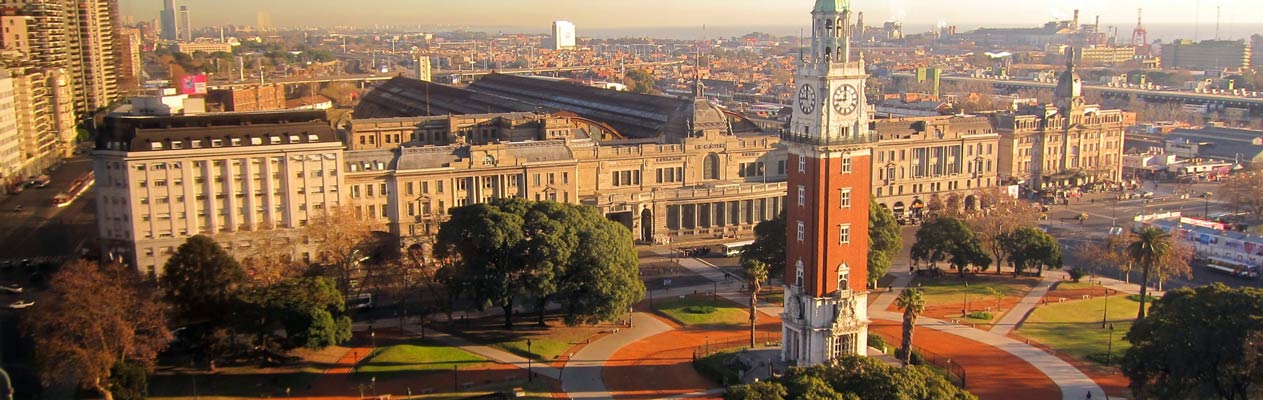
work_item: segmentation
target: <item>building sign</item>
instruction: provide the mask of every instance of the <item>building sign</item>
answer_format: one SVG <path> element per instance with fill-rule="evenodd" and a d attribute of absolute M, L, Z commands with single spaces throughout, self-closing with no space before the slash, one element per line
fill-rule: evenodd
<path fill-rule="evenodd" d="M 207 78 L 205 74 L 199 74 L 197 75 L 186 75 L 181 78 L 180 89 L 180 94 L 190 95 L 197 94 L 207 94 Z"/>

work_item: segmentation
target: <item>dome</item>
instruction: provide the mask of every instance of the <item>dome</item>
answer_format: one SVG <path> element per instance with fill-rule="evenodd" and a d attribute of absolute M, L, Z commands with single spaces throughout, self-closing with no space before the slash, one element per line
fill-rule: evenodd
<path fill-rule="evenodd" d="M 841 13 L 849 10 L 849 0 L 817 0 L 813 12 Z"/>

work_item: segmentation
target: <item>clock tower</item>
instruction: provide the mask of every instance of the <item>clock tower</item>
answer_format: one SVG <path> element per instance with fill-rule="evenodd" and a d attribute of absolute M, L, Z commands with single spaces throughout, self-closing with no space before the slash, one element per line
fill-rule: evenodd
<path fill-rule="evenodd" d="M 866 73 L 862 56 L 853 59 L 850 53 L 851 13 L 849 0 L 816 0 L 812 15 L 812 46 L 795 76 L 797 87 L 793 117 L 783 140 L 789 150 L 788 162 L 787 237 L 782 359 L 792 365 L 807 366 L 827 363 L 842 355 L 865 355 L 867 346 L 867 262 L 872 150 L 877 137 L 870 129 L 865 96 Z"/>

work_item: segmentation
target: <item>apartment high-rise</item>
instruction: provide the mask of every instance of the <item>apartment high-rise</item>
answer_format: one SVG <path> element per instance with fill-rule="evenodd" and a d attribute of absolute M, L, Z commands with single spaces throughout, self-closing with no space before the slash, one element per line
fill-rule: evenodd
<path fill-rule="evenodd" d="M 142 68 L 141 59 L 142 34 L 139 28 L 125 28 L 120 30 L 118 37 L 119 69 L 119 74 L 120 90 L 124 91 L 135 87 L 139 82 Z"/>
<path fill-rule="evenodd" d="M 164 0 L 164 7 L 160 14 L 160 23 L 161 25 L 160 38 L 164 40 L 174 41 L 179 39 L 179 26 L 177 18 L 177 8 L 175 4 L 175 0 Z"/>
<path fill-rule="evenodd" d="M 75 87 L 75 108 L 78 113 L 85 116 L 102 109 L 119 98 L 118 87 L 118 71 L 116 46 L 117 18 L 117 0 L 74 0 L 70 5 L 71 11 L 68 17 L 71 33 L 71 66 L 72 80 Z"/>
<path fill-rule="evenodd" d="M 6 71 L 0 70 L 0 194 L 10 190 L 15 184 L 19 184 L 23 178 L 22 172 L 20 168 L 22 160 L 19 131 L 17 130 L 14 99 L 13 77 Z"/>
<path fill-rule="evenodd" d="M 190 12 L 187 6 L 179 6 L 179 20 L 178 25 L 179 39 L 185 41 L 192 41 L 193 39 L 190 18 Z"/>
<path fill-rule="evenodd" d="M 16 15 L 18 10 L 12 9 L 4 9 L 4 15 L 0 15 L 0 26 L 2 26 L 3 32 L 0 36 L 0 46 L 3 50 L 20 52 L 26 55 L 31 55 L 30 35 L 28 31 L 28 26 L 31 25 L 32 19 L 29 15 Z"/>
<path fill-rule="evenodd" d="M 553 36 L 552 38 L 553 50 L 573 49 L 576 45 L 576 29 L 574 24 L 568 21 L 560 20 L 553 22 L 552 32 Z"/>
<path fill-rule="evenodd" d="M 273 29 L 272 20 L 271 14 L 267 11 L 258 11 L 256 18 L 257 30 L 261 32 L 269 31 Z"/>

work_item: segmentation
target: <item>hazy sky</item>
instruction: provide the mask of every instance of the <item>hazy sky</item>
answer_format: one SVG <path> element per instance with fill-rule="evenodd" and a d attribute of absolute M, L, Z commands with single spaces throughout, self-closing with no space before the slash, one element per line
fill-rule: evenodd
<path fill-rule="evenodd" d="M 582 29 L 645 27 L 722 26 L 772 26 L 805 25 L 812 0 L 408 0 L 176 0 L 190 8 L 194 26 L 230 24 L 254 25 L 257 10 L 269 11 L 276 26 L 323 25 L 364 25 L 379 24 L 472 27 L 521 27 L 542 32 L 552 20 L 565 19 L 575 22 Z M 1263 23 L 1263 0 L 868 0 L 852 0 L 853 8 L 865 12 L 866 22 L 871 25 L 890 20 L 900 20 L 917 31 L 941 21 L 967 29 L 983 24 L 1037 24 L 1056 18 L 1068 19 L 1073 9 L 1081 8 L 1084 23 L 1090 23 L 1096 15 L 1101 15 L 1103 24 L 1119 26 L 1120 31 L 1134 27 L 1137 7 L 1144 7 L 1146 24 L 1193 23 L 1196 19 L 1209 30 L 1213 30 L 1217 7 L 1221 7 L 1224 25 Z M 139 20 L 151 20 L 157 16 L 163 0 L 120 0 L 123 15 L 130 15 Z"/>

